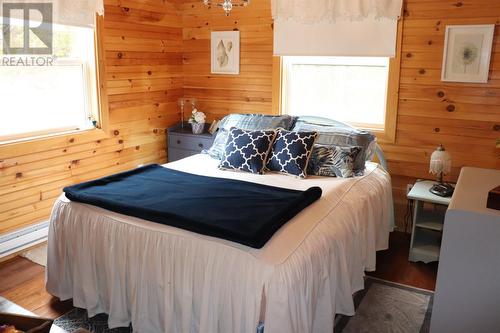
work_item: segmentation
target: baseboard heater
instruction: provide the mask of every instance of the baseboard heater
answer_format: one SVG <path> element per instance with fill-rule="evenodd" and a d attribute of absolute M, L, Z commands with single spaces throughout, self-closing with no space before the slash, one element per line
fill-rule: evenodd
<path fill-rule="evenodd" d="M 24 228 L 16 230 L 10 233 L 0 236 L 0 258 L 16 253 L 46 241 L 48 236 L 49 221 L 46 221 Z"/>

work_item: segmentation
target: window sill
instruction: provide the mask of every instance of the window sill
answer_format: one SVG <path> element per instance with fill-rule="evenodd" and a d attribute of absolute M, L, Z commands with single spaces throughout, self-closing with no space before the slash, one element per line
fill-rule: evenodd
<path fill-rule="evenodd" d="M 371 130 L 371 131 L 377 138 L 377 142 L 380 144 L 394 144 L 395 142 L 395 133 L 390 133 L 386 130 Z"/>
<path fill-rule="evenodd" d="M 19 156 L 27 154 L 35 153 L 62 148 L 73 145 L 76 145 L 111 137 L 105 129 L 95 128 L 92 129 L 71 131 L 35 137 L 26 138 L 10 141 L 0 143 L 0 155 L 4 158 Z"/>
<path fill-rule="evenodd" d="M 0 135 L 0 146 L 9 144 L 20 143 L 35 140 L 39 140 L 49 138 L 56 136 L 76 134 L 87 131 L 95 129 L 94 127 L 91 127 L 83 129 L 78 129 L 76 126 L 72 127 L 69 126 L 64 128 L 57 128 L 49 130 L 42 130 L 29 133 L 25 133 L 16 135 L 11 135 L 10 138 L 2 137 Z"/>

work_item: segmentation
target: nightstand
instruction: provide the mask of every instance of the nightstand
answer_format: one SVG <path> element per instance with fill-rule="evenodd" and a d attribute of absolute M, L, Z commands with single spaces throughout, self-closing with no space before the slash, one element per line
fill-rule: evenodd
<path fill-rule="evenodd" d="M 203 149 L 209 149 L 212 145 L 215 135 L 211 135 L 208 131 L 210 124 L 206 124 L 205 127 L 204 133 L 200 134 L 193 134 L 190 124 L 185 123 L 183 128 L 178 124 L 168 129 L 167 134 L 168 145 L 167 151 L 168 161 L 171 162 L 200 153 Z"/>
<path fill-rule="evenodd" d="M 451 200 L 451 197 L 441 197 L 433 194 L 428 190 L 437 182 L 433 181 L 423 180 L 416 182 L 406 197 L 410 200 L 414 200 L 414 207 L 413 222 L 409 255 L 409 260 L 413 262 L 421 261 L 427 263 L 439 260 L 439 256 L 441 243 L 444 220 L 447 208 Z"/>

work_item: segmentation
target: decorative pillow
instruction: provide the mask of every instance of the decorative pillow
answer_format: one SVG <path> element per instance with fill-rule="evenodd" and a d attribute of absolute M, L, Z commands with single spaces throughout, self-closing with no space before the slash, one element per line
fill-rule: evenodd
<path fill-rule="evenodd" d="M 275 116 L 254 114 L 230 114 L 223 118 L 219 124 L 219 129 L 214 140 L 212 147 L 202 152 L 205 153 L 216 159 L 222 159 L 229 131 L 233 127 L 246 130 L 267 130 L 271 129 L 284 128 L 288 130 L 293 126 L 297 117 L 293 117 L 288 115 Z"/>
<path fill-rule="evenodd" d="M 224 155 L 219 166 L 219 169 L 236 170 L 254 173 L 258 174 L 262 174 L 264 170 L 266 160 L 276 135 L 276 130 L 258 131 L 250 131 L 234 128 L 228 132 L 228 138 L 225 146 Z"/>
<path fill-rule="evenodd" d="M 357 157 L 362 151 L 362 147 L 347 147 L 320 145 L 315 145 L 312 154 L 309 164 L 308 172 L 311 174 L 320 176 L 348 178 L 356 176 L 355 169 L 355 162 Z"/>
<path fill-rule="evenodd" d="M 292 130 L 297 132 L 304 131 L 314 131 L 318 132 L 317 144 L 328 145 L 332 145 L 344 147 L 351 147 L 356 146 L 361 147 L 362 151 L 357 156 L 355 162 L 355 171 L 357 175 L 363 174 L 365 167 L 365 161 L 373 159 L 376 143 L 376 137 L 368 131 L 360 130 L 350 127 L 346 124 L 335 122 L 335 125 L 319 124 L 304 121 L 299 118 L 296 122 Z"/>
<path fill-rule="evenodd" d="M 216 159 L 222 159 L 223 155 L 224 155 L 225 145 L 227 141 L 229 133 L 229 130 L 223 128 L 219 128 L 215 137 L 212 145 L 209 149 L 205 150 L 202 151 L 202 154 L 207 154 Z"/>
<path fill-rule="evenodd" d="M 279 129 L 267 164 L 266 169 L 296 176 L 303 178 L 307 178 L 307 165 L 309 161 L 317 134 L 316 132 L 292 132 L 281 129 Z"/>
<path fill-rule="evenodd" d="M 282 128 L 290 130 L 294 124 L 297 117 L 293 117 L 288 115 L 278 115 L 246 114 L 231 114 L 224 117 L 221 121 L 219 126 L 228 130 L 234 127 L 247 130 L 264 130 Z"/>

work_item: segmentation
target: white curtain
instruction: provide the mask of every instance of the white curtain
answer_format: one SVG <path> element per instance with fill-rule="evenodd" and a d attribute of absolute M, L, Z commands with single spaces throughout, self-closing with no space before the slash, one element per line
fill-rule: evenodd
<path fill-rule="evenodd" d="M 379 18 L 387 18 L 393 20 L 397 20 L 401 12 L 402 0 L 272 0 L 272 7 L 273 17 L 276 19 L 292 20 L 296 22 L 303 23 L 333 22 L 338 19 L 361 20 L 368 17 Z"/>
<path fill-rule="evenodd" d="M 395 56 L 397 28 L 397 21 L 401 13 L 402 0 L 272 0 L 272 10 L 274 21 L 274 55 L 287 56 L 387 56 L 391 57 Z"/>
<path fill-rule="evenodd" d="M 72 25 L 94 27 L 95 14 L 104 15 L 104 9 L 103 0 L 57 0 L 53 2 L 54 4 L 54 18 L 55 22 L 68 25 Z"/>
<path fill-rule="evenodd" d="M 0 16 L 4 17 L 9 15 L 11 19 L 15 19 L 22 18 L 22 12 L 17 11 L 16 16 L 12 16 L 13 12 L 8 13 L 3 11 L 3 3 L 20 4 L 52 4 L 52 23 L 60 24 L 93 28 L 95 23 L 95 14 L 104 15 L 104 9 L 103 0 L 36 0 L 10 0 L 8 1 L 0 0 L 0 10 L 2 11 Z M 37 21 L 42 19 L 42 14 L 36 11 L 30 10 L 30 20 Z"/>

